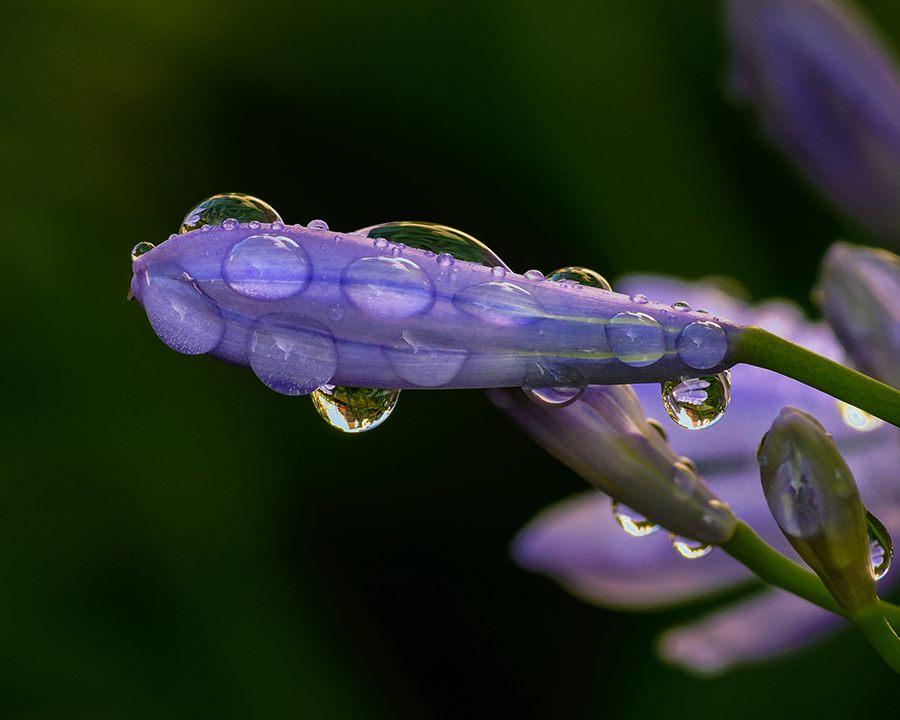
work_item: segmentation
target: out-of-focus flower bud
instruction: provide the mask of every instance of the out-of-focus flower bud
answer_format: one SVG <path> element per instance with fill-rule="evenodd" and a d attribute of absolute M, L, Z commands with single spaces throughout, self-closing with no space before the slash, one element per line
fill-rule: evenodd
<path fill-rule="evenodd" d="M 801 557 L 819 576 L 837 602 L 851 613 L 870 606 L 877 601 L 867 533 L 866 513 L 853 477 L 831 438 L 817 420 L 807 413 L 792 407 L 785 406 L 762 441 L 758 456 L 764 493 L 771 512 L 784 535 Z"/>
<path fill-rule="evenodd" d="M 896 362 L 900 354 L 900 258 L 884 250 L 855 246 L 845 243 L 836 243 L 830 249 L 823 263 L 818 289 L 818 294 L 824 315 L 859 370 L 895 387 L 900 388 L 900 363 Z"/>
<path fill-rule="evenodd" d="M 838 205 L 883 238 L 900 241 L 900 82 L 895 61 L 866 21 L 847 5 L 836 0 L 728 0 L 728 27 L 732 52 L 731 83 L 736 96 L 753 104 L 763 128 L 809 178 Z"/>
<path fill-rule="evenodd" d="M 719 544 L 731 538 L 737 522 L 730 508 L 716 498 L 688 460 L 677 455 L 670 447 L 659 431 L 649 424 L 633 390 L 628 386 L 589 386 L 579 400 L 565 407 L 555 407 L 534 403 L 521 389 L 491 390 L 489 395 L 495 404 L 506 411 L 544 448 L 598 488 L 651 521 L 678 535 L 706 544 Z"/>

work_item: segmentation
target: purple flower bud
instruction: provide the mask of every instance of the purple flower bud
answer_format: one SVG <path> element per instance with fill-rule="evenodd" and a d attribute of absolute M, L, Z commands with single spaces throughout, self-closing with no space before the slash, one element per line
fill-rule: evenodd
<path fill-rule="evenodd" d="M 770 511 L 790 544 L 821 579 L 837 602 L 851 613 L 870 606 L 877 601 L 867 530 L 866 512 L 853 477 L 831 437 L 814 417 L 796 408 L 784 407 L 760 445 L 758 456 L 763 488 Z"/>
<path fill-rule="evenodd" d="M 900 241 L 900 82 L 895 61 L 863 18 L 838 0 L 728 0 L 728 28 L 732 50 L 731 82 L 736 95 L 752 104 L 764 129 L 793 161 L 837 205 L 884 238 Z"/>
<path fill-rule="evenodd" d="M 896 362 L 900 354 L 900 257 L 883 250 L 836 243 L 830 249 L 823 263 L 818 289 L 824 315 L 859 370 L 888 384 L 900 388 L 900 363 Z"/>

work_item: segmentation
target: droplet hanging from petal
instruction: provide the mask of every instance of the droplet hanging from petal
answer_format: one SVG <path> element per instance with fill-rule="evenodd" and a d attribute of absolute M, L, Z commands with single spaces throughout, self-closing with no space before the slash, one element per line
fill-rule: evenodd
<path fill-rule="evenodd" d="M 703 557 L 712 551 L 713 546 L 706 544 L 688 540 L 675 535 L 674 533 L 670 533 L 669 538 L 671 543 L 678 553 L 688 559 L 695 559 Z"/>
<path fill-rule="evenodd" d="M 386 420 L 396 405 L 400 393 L 400 389 L 359 388 L 325 385 L 310 393 L 314 406 L 322 417 L 332 426 L 347 433 L 358 433 L 373 429 Z"/>
<path fill-rule="evenodd" d="M 612 506 L 613 516 L 622 528 L 630 535 L 637 537 L 643 537 L 654 533 L 660 529 L 660 526 L 642 517 L 632 510 L 614 500 Z"/>
<path fill-rule="evenodd" d="M 684 377 L 662 384 L 661 389 L 663 402 L 669 416 L 679 425 L 688 429 L 702 429 L 710 426 L 722 418 L 730 402 L 731 390 L 730 374 L 728 370 L 715 375 L 699 377 Z"/>
<path fill-rule="evenodd" d="M 879 580 L 886 575 L 890 568 L 893 554 L 892 540 L 886 528 L 872 513 L 867 511 L 867 528 L 872 570 L 875 580 Z"/>

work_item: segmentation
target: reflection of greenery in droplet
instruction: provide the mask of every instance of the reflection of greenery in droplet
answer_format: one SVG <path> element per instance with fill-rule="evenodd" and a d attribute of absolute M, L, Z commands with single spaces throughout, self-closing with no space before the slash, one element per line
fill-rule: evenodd
<path fill-rule="evenodd" d="M 256 221 L 264 223 L 282 222 L 280 217 L 272 207 L 260 199 L 248 195 L 237 193 L 227 193 L 213 196 L 203 201 L 193 208 L 185 217 L 179 230 L 179 234 L 198 229 L 205 225 L 215 226 L 220 225 L 227 219 L 232 218 L 241 223 Z"/>
<path fill-rule="evenodd" d="M 345 432 L 352 433 L 362 432 L 375 428 L 385 420 L 395 407 L 400 393 L 398 389 L 358 388 L 326 385 L 311 394 L 314 405 L 321 416 L 331 425 Z"/>
<path fill-rule="evenodd" d="M 368 230 L 367 236 L 371 238 L 382 238 L 390 242 L 399 243 L 408 247 L 433 252 L 437 255 L 445 253 L 458 260 L 472 262 L 491 267 L 499 266 L 506 267 L 502 260 L 485 245 L 467 233 L 439 224 L 417 221 L 399 221 L 377 225 L 360 231 L 364 233 Z"/>
<path fill-rule="evenodd" d="M 569 266 L 554 271 L 546 276 L 546 280 L 554 282 L 569 281 L 575 282 L 581 285 L 603 289 L 611 292 L 611 286 L 605 278 L 595 271 L 586 268 L 575 266 Z"/>
<path fill-rule="evenodd" d="M 155 246 L 151 243 L 147 242 L 138 242 L 133 248 L 131 252 L 131 258 L 134 262 L 137 258 L 155 248 Z"/>
<path fill-rule="evenodd" d="M 871 513 L 867 511 L 867 526 L 871 565 L 873 574 L 876 580 L 880 579 L 887 573 L 891 566 L 893 550 L 891 537 L 884 525 Z"/>
<path fill-rule="evenodd" d="M 688 429 L 703 429 L 717 422 L 724 414 L 730 401 L 731 386 L 729 370 L 722 373 L 695 378 L 684 377 L 664 383 L 661 387 L 663 403 L 668 414 L 677 424 Z"/>

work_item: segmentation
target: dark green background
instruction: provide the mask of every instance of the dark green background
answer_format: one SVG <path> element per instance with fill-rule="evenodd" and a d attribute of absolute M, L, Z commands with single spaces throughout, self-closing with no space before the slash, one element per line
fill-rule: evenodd
<path fill-rule="evenodd" d="M 628 271 L 735 275 L 758 297 L 784 294 L 805 303 L 822 252 L 835 237 L 867 238 L 832 212 L 759 137 L 747 113 L 723 99 L 724 57 L 718 3 L 707 0 L 596 0 L 592 2 L 386 1 L 250 2 L 58 0 L 5 7 L 0 42 L 0 211 L 2 219 L 2 477 L 0 497 L 0 718 L 411 718 L 776 717 L 860 715 L 885 709 L 894 679 L 859 637 L 850 632 L 791 659 L 710 681 L 695 680 L 654 660 L 652 638 L 695 610 L 648 615 L 616 614 L 591 607 L 510 563 L 506 546 L 516 530 L 544 505 L 583 488 L 583 483 L 518 434 L 479 392 L 404 392 L 394 416 L 375 432 L 352 438 L 325 426 L 306 399 L 278 396 L 245 370 L 171 351 L 156 338 L 138 304 L 126 302 L 132 245 L 166 239 L 194 203 L 216 192 L 243 191 L 265 198 L 290 223 L 322 218 L 341 231 L 390 220 L 424 219 L 459 227 L 487 243 L 517 271 L 582 263 L 610 277 Z M 900 8 L 894 0 L 866 3 L 891 35 L 900 38 Z"/>

